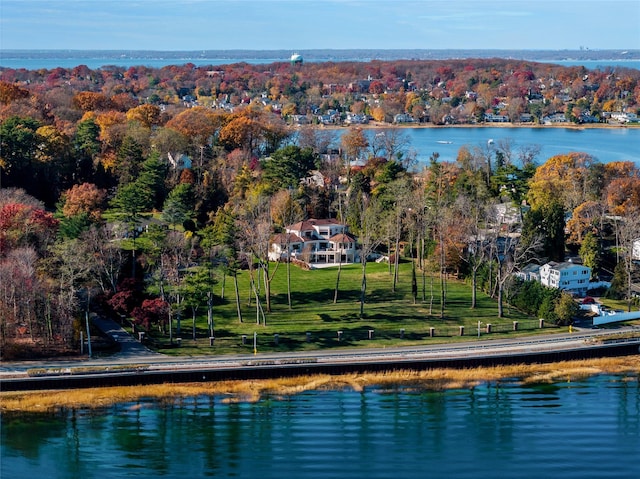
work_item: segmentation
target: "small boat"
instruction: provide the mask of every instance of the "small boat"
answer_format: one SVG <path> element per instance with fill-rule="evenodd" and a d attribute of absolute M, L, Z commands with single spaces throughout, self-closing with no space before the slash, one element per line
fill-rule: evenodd
<path fill-rule="evenodd" d="M 438 140 L 437 143 L 444 144 L 450 144 L 454 143 L 452 141 Z"/>
<path fill-rule="evenodd" d="M 488 145 L 492 145 L 494 144 L 494 140 L 493 139 L 489 139 L 487 142 Z"/>

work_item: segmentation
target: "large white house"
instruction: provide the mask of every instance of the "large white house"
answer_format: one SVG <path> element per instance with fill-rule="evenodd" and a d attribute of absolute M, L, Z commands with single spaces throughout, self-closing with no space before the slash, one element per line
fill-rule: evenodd
<path fill-rule="evenodd" d="M 286 260 L 287 258 L 294 259 L 313 265 L 336 265 L 340 263 L 354 263 L 358 260 L 356 238 L 348 232 L 348 226 L 333 219 L 310 219 L 285 227 L 285 233 L 273 236 L 269 250 L 269 259 L 275 261 Z"/>
<path fill-rule="evenodd" d="M 548 287 L 560 289 L 579 296 L 585 296 L 590 286 L 591 268 L 583 265 L 569 262 L 564 262 L 560 263 L 554 262 L 550 262 L 540 267 L 539 276 L 541 284 Z"/>

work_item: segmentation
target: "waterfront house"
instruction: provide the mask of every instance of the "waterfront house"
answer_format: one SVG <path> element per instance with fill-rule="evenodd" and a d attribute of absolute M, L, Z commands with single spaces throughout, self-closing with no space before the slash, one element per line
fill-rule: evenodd
<path fill-rule="evenodd" d="M 515 276 L 525 281 L 540 281 L 540 265 L 534 263 L 530 263 L 519 271 L 515 273 Z"/>
<path fill-rule="evenodd" d="M 280 261 L 288 258 L 304 262 L 314 267 L 337 265 L 341 263 L 353 263 L 358 260 L 357 247 L 357 239 L 349 233 L 348 226 L 333 219 L 308 219 L 286 227 L 285 232 L 274 236 L 271 241 L 269 252 L 269 259 L 273 261 Z"/>
<path fill-rule="evenodd" d="M 560 263 L 554 262 L 550 262 L 540 267 L 539 276 L 541 284 L 548 287 L 564 290 L 577 296 L 585 296 L 590 286 L 591 268 L 583 265 L 569 262 L 564 262 Z"/>

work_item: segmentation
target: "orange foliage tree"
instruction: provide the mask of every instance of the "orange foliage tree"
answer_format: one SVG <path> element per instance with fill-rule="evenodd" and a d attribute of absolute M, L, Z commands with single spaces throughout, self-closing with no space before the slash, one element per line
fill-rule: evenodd
<path fill-rule="evenodd" d="M 589 200 L 583 203 L 575 208 L 571 218 L 567 221 L 566 228 L 568 232 L 567 243 L 581 244 L 585 235 L 589 232 L 600 229 L 602 220 L 605 213 L 602 202 Z"/>
<path fill-rule="evenodd" d="M 227 118 L 227 114 L 215 112 L 209 109 L 202 107 L 194 107 L 181 112 L 166 123 L 166 127 L 178 131 L 191 141 L 192 145 L 197 146 L 201 146 L 209 144 L 210 140 L 220 129 L 226 122 Z"/>
<path fill-rule="evenodd" d="M 64 205 L 62 209 L 64 217 L 72 217 L 79 214 L 86 213 L 91 218 L 95 220 L 99 220 L 101 215 L 101 210 L 106 196 L 106 192 L 95 185 L 90 183 L 84 183 L 74 186 L 63 193 Z"/>
<path fill-rule="evenodd" d="M 30 95 L 29 91 L 16 85 L 4 81 L 0 81 L 0 103 L 7 104 L 18 99 L 23 99 L 29 97 Z"/>
<path fill-rule="evenodd" d="M 615 215 L 625 215 L 627 212 L 637 210 L 640 206 L 640 178 L 636 177 L 625 177 L 612 180 L 606 188 L 605 195 L 608 208 L 611 213 Z"/>
<path fill-rule="evenodd" d="M 85 91 L 84 92 L 80 92 L 74 95 L 72 102 L 75 107 L 85 112 L 94 111 L 107 110 L 111 108 L 111 102 L 107 96 L 101 93 Z"/>

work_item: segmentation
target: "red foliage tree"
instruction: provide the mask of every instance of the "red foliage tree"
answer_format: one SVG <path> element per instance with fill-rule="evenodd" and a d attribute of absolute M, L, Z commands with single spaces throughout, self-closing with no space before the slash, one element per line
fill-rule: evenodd
<path fill-rule="evenodd" d="M 58 221 L 49 213 L 41 209 L 21 203 L 8 203 L 0 207 L 0 255 L 4 255 L 9 251 L 21 246 L 32 246 L 38 250 L 42 250 L 55 235 L 58 225 Z"/>
<path fill-rule="evenodd" d="M 136 323 L 142 326 L 144 329 L 149 330 L 154 325 L 164 325 L 168 321 L 169 309 L 169 304 L 158 297 L 153 299 L 145 299 L 140 306 L 134 308 L 131 314 L 134 318 Z"/>

